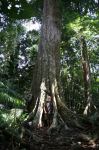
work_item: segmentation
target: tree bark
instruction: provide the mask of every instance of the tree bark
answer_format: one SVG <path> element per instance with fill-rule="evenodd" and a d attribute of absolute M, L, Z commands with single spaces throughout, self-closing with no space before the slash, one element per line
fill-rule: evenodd
<path fill-rule="evenodd" d="M 54 108 L 54 112 L 53 123 L 56 124 L 57 108 L 56 98 L 55 93 L 56 88 L 58 88 L 60 70 L 60 60 L 59 55 L 60 57 L 59 51 L 61 35 L 60 24 L 60 19 L 59 4 L 59 0 L 44 0 L 43 16 L 42 21 L 41 35 L 38 53 L 38 56 L 36 70 L 35 72 L 36 76 L 34 79 L 35 82 L 33 82 L 33 98 L 35 99 L 39 98 L 39 102 L 36 114 L 34 118 L 34 123 L 40 125 L 38 126 L 42 126 L 42 120 L 43 106 L 44 101 L 45 103 L 46 95 L 46 91 L 50 93 L 52 97 Z"/>
<path fill-rule="evenodd" d="M 59 0 L 44 0 L 43 16 L 42 21 L 41 35 L 38 53 L 37 66 L 36 65 L 35 75 L 33 80 L 33 84 L 32 93 L 33 93 L 32 100 L 37 99 L 38 101 L 30 116 L 34 115 L 33 123 L 37 126 L 42 127 L 42 119 L 43 109 L 43 105 L 45 101 L 47 93 L 50 93 L 51 96 L 53 101 L 54 111 L 53 120 L 50 128 L 53 128 L 57 126 L 59 121 L 59 120 L 57 119 L 61 117 L 63 121 L 71 120 L 74 119 L 75 121 L 75 116 L 72 111 L 69 110 L 62 101 L 62 99 L 60 99 L 60 93 L 61 89 L 60 84 L 60 55 L 59 48 L 60 50 L 61 31 L 60 24 L 61 20 L 60 17 Z"/>

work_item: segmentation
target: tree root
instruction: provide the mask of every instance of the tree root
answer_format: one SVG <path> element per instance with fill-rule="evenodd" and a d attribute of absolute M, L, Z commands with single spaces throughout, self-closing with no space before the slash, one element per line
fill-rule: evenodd
<path fill-rule="evenodd" d="M 76 114 L 66 107 L 66 105 L 61 101 L 59 100 L 61 99 L 57 99 L 58 111 L 62 119 L 67 126 L 68 127 L 76 127 L 80 129 L 84 129 L 85 128 L 81 126 L 79 122 L 79 118 Z"/>

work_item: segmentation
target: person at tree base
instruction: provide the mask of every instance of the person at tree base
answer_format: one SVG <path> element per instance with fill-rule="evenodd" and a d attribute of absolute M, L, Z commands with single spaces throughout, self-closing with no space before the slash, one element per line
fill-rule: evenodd
<path fill-rule="evenodd" d="M 51 124 L 53 119 L 53 102 L 51 96 L 48 95 L 46 100 L 44 104 L 43 105 L 43 113 L 42 118 L 43 126 L 46 127 L 50 127 Z"/>

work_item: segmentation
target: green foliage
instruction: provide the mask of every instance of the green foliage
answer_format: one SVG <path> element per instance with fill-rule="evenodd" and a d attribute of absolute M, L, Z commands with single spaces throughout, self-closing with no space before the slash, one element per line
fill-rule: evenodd
<path fill-rule="evenodd" d="M 0 82 L 0 131 L 2 131 L 1 133 L 5 135 L 2 135 L 1 140 L 4 140 L 2 139 L 6 137 L 4 136 L 9 136 L 9 140 L 10 139 L 13 137 L 17 138 L 15 139 L 20 139 L 22 127 L 21 125 L 25 118 L 27 114 L 23 112 L 25 107 L 25 102 L 21 97 L 21 96 L 14 91 L 12 90 L 7 86 L 2 83 L 4 82 Z"/>
<path fill-rule="evenodd" d="M 20 98 L 22 97 L 14 91 L 9 88 L 8 86 L 3 84 L 3 82 L 0 82 L 0 129 L 6 134 L 12 137 L 13 136 L 17 138 L 17 139 L 20 138 L 21 134 L 21 131 L 20 133 L 22 126 L 21 128 L 21 124 L 24 120 L 26 116 L 26 113 L 23 112 L 25 107 L 25 103 L 24 99 Z"/>
<path fill-rule="evenodd" d="M 0 36 L 0 49 L 1 47 L 0 56 L 0 77 L 2 82 L 9 87 L 9 90 L 12 90 L 16 92 L 17 93 L 19 93 L 25 97 L 25 93 L 30 90 L 31 86 L 30 86 L 32 78 L 32 71 L 33 67 L 35 64 L 37 56 L 38 46 L 39 35 L 38 31 L 33 30 L 33 31 L 26 32 L 24 27 L 22 25 L 23 22 L 16 20 L 18 21 L 9 21 L 5 28 L 2 28 Z M 3 90 L 4 92 L 4 89 Z M 27 97 L 27 94 L 26 95 Z"/>
<path fill-rule="evenodd" d="M 2 130 L 6 135 L 7 137 L 7 135 L 12 136 L 8 138 L 10 138 L 15 137 L 16 139 L 16 140 L 21 138 L 22 131 L 22 127 L 21 125 L 25 118 L 27 114 L 22 112 L 24 111 L 22 109 L 18 109 L 14 108 L 16 109 L 12 109 L 10 110 L 4 109 L 0 110 L 0 129 L 2 129 Z"/>
<path fill-rule="evenodd" d="M 98 34 L 98 32 L 97 28 L 98 24 L 97 19 L 98 21 L 98 16 L 97 14 L 89 15 L 91 14 L 81 15 L 78 13 L 73 13 L 71 10 L 71 14 L 68 10 L 68 12 L 64 12 L 63 25 L 62 31 L 62 35 L 61 50 L 60 48 L 61 54 L 61 67 L 62 65 L 61 72 L 61 76 L 65 99 L 68 106 L 68 107 L 74 111 L 81 113 L 83 113 L 84 107 L 84 92 L 83 77 L 83 73 L 81 61 L 81 50 L 80 39 L 83 35 L 84 36 L 87 44 L 88 55 L 90 64 L 91 74 L 92 94 L 93 101 L 96 106 L 97 107 L 98 107 L 97 103 L 98 103 L 99 92 L 99 88 L 97 83 L 98 73 L 97 74 L 99 61 L 98 54 L 98 39 L 94 37 Z"/>
<path fill-rule="evenodd" d="M 0 103 L 9 108 L 23 108 L 25 105 L 25 101 L 20 98 L 22 96 L 18 96 L 20 95 L 18 94 L 14 91 L 10 89 L 1 82 L 0 83 Z"/>
<path fill-rule="evenodd" d="M 9 1 L 5 0 L 1 0 L 0 2 L 1 6 L 0 13 L 4 12 L 2 13 L 4 14 L 11 18 L 16 19 L 27 19 L 34 16 L 34 17 L 36 16 L 40 17 L 40 14 L 42 6 L 42 1 L 38 0 L 34 1 L 30 1 L 30 2 L 26 0 L 22 1 L 23 0 L 18 0 L 14 1 L 10 0 Z"/>
<path fill-rule="evenodd" d="M 31 88 L 32 74 L 34 73 L 34 69 L 35 63 L 37 59 L 38 48 L 39 36 L 39 32 L 34 30 L 32 31 L 26 32 L 22 24 L 24 21 L 23 19 L 34 17 L 37 19 L 41 20 L 42 17 L 43 1 L 39 0 L 30 1 L 26 0 L 1 0 L 0 3 L 1 8 L 0 11 L 3 22 L 4 23 L 0 22 L 2 27 L 0 31 L 0 78 L 2 82 L 0 82 L 0 102 L 10 108 L 20 108 L 25 106 L 23 98 L 30 99 L 30 92 Z M 84 36 L 87 44 L 88 54 L 90 62 L 91 73 L 92 89 L 92 93 L 93 101 L 98 108 L 99 103 L 98 100 L 99 95 L 98 78 L 99 74 L 98 73 L 98 66 L 99 62 L 98 51 L 99 49 L 97 44 L 99 39 L 96 39 L 95 36 L 97 36 L 99 27 L 98 22 L 99 18 L 97 9 L 98 7 L 98 2 L 94 0 L 88 0 L 87 2 L 83 1 L 69 0 L 63 0 L 59 2 L 61 6 L 62 26 L 62 39 L 60 53 L 61 51 L 61 78 L 63 87 L 64 95 L 66 102 L 69 108 L 77 112 L 82 113 L 84 108 L 84 85 L 83 78 L 82 74 L 83 74 L 81 63 L 81 53 L 80 40 L 81 36 Z M 14 19 L 21 19 L 17 20 Z"/>

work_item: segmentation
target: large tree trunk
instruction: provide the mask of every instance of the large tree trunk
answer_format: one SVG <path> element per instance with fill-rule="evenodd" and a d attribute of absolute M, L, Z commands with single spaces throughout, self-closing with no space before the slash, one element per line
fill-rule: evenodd
<path fill-rule="evenodd" d="M 41 36 L 38 53 L 37 66 L 36 65 L 35 75 L 33 80 L 33 84 L 32 93 L 33 91 L 32 102 L 34 99 L 38 101 L 35 102 L 35 101 L 32 103 L 36 103 L 34 107 L 33 111 L 28 119 L 29 120 L 34 113 L 33 120 L 34 124 L 41 127 L 42 125 L 43 104 L 45 101 L 46 97 L 46 93 L 50 93 L 51 96 L 53 101 L 54 111 L 53 120 L 51 126 L 52 127 L 56 127 L 58 123 L 59 120 L 56 118 L 61 118 L 61 120 L 65 120 L 63 122 L 67 120 L 71 120 L 74 118 L 75 118 L 73 113 L 66 107 L 60 98 L 60 89 L 61 91 L 59 78 L 60 76 L 60 52 L 59 52 L 61 36 L 60 25 L 61 18 L 60 20 L 59 4 L 59 0 L 44 0 L 43 19 L 42 21 Z"/>
<path fill-rule="evenodd" d="M 49 92 L 51 95 L 53 100 L 54 110 L 53 124 L 57 124 L 56 119 L 57 114 L 57 110 L 56 95 L 55 97 L 56 92 L 56 88 L 58 88 L 59 79 L 60 63 L 59 55 L 60 39 L 61 35 L 60 28 L 60 22 L 59 5 L 59 1 L 53 0 L 44 0 L 43 16 L 41 32 L 41 37 L 39 47 L 37 64 L 36 75 L 37 75 L 35 81 L 36 81 L 35 88 L 34 92 L 33 93 L 35 99 L 39 98 L 39 102 L 38 107 L 36 114 L 34 118 L 34 122 L 40 126 L 42 126 L 42 118 L 43 108 L 43 104 L 46 98 L 46 93 L 45 91 Z"/>

